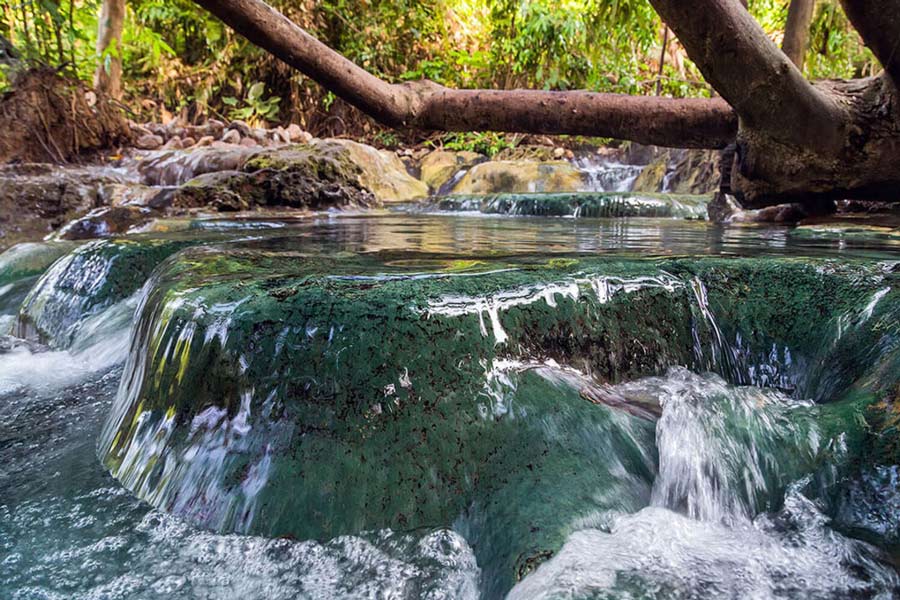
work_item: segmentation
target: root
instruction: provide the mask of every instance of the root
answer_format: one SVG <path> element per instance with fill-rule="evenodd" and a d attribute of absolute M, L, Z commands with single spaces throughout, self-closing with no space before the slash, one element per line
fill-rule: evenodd
<path fill-rule="evenodd" d="M 119 146 L 130 140 L 130 129 L 121 110 L 102 96 L 91 107 L 86 98 L 88 88 L 81 83 L 64 78 L 55 70 L 43 67 L 26 70 L 15 79 L 13 90 L 0 97 L 0 162 L 43 162 L 64 163 L 76 160 L 82 155 Z"/>

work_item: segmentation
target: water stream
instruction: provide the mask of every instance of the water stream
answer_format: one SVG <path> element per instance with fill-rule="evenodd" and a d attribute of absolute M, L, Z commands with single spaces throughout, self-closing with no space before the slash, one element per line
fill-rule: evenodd
<path fill-rule="evenodd" d="M 900 361 L 898 235 L 849 227 L 728 227 L 674 219 L 525 219 L 447 212 L 376 211 L 317 215 L 306 219 L 198 220 L 177 224 L 182 232 L 138 235 L 62 248 L 13 248 L 0 261 L 0 598 L 606 598 L 893 598 L 900 592 L 896 561 L 900 539 L 900 475 L 865 420 Z M 624 188 L 633 173 L 613 177 Z"/>

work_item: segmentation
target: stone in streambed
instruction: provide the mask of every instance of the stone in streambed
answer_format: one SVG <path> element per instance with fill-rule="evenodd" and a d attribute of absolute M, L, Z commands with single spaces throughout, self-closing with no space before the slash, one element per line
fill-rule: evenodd
<path fill-rule="evenodd" d="M 365 145 L 343 140 L 322 140 L 306 145 L 282 146 L 270 149 L 236 147 L 225 152 L 216 147 L 202 148 L 190 152 L 166 154 L 143 161 L 139 167 L 147 183 L 180 187 L 162 191 L 159 199 L 152 204 L 157 207 L 194 208 L 208 207 L 213 210 L 236 210 L 278 207 L 314 209 L 347 206 L 371 206 L 386 202 L 408 200 L 427 195 L 427 186 L 407 173 L 403 164 L 396 156 Z"/>
<path fill-rule="evenodd" d="M 584 189 L 585 184 L 583 174 L 569 162 L 563 161 L 490 161 L 473 166 L 452 189 L 453 194 L 526 193 L 533 192 L 572 192 Z"/>
<path fill-rule="evenodd" d="M 29 242 L 15 245 L 0 254 L 0 314 L 13 314 L 18 311 L 22 301 L 40 276 L 57 260 L 77 247 L 78 243 L 68 242 Z"/>
<path fill-rule="evenodd" d="M 161 215 L 151 208 L 140 206 L 108 206 L 92 210 L 84 216 L 69 222 L 59 230 L 55 236 L 56 239 L 71 240 L 82 240 L 100 238 L 121 235 L 138 228 Z"/>
<path fill-rule="evenodd" d="M 434 150 L 426 155 L 420 162 L 420 179 L 428 185 L 430 189 L 436 191 L 450 181 L 454 175 L 462 169 L 470 167 L 480 162 L 487 160 L 484 156 L 474 152 L 454 152 L 443 150 Z"/>

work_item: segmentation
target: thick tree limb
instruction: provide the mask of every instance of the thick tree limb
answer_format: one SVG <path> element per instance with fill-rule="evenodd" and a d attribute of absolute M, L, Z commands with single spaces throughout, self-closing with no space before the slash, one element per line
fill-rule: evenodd
<path fill-rule="evenodd" d="M 767 36 L 755 19 L 735 0 L 697 0 L 690 2 L 675 0 L 650 0 L 661 17 L 675 33 L 706 79 L 737 112 L 745 126 L 765 131 L 785 142 L 801 146 L 813 144 L 836 148 L 843 143 L 844 112 L 831 98 L 811 85 L 785 55 Z"/>
<path fill-rule="evenodd" d="M 735 138 L 738 120 L 727 103 L 720 100 L 655 98 L 576 91 L 570 92 L 471 90 L 454 90 L 427 81 L 404 84 L 390 84 L 372 75 L 320 42 L 261 0 L 195 0 L 236 31 L 371 116 L 387 125 L 453 131 L 494 130 L 499 131 L 603 136 L 665 146 L 716 148 L 725 146 Z"/>
<path fill-rule="evenodd" d="M 788 11 L 782 49 L 789 59 L 802 71 L 806 52 L 808 47 L 809 31 L 815 7 L 815 0 L 791 0 Z"/>
<path fill-rule="evenodd" d="M 867 45 L 876 56 L 895 86 L 900 86 L 900 0 L 842 0 L 841 3 L 848 17 Z"/>

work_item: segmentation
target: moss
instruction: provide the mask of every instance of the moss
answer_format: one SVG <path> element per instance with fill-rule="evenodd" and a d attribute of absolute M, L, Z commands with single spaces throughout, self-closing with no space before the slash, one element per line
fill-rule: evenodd
<path fill-rule="evenodd" d="M 56 262 L 37 285 L 33 287 L 24 300 L 18 315 L 17 334 L 22 337 L 35 338 L 58 347 L 67 347 L 72 340 L 80 324 L 85 318 L 134 294 L 146 282 L 154 268 L 167 257 L 180 249 L 199 242 L 188 238 L 165 240 L 159 239 L 137 240 L 121 238 L 103 240 L 87 243 Z"/>
<path fill-rule="evenodd" d="M 699 367 L 695 345 L 710 344 L 714 336 L 700 311 L 693 280 L 702 281 L 723 336 L 734 341 L 740 333 L 748 357 L 725 376 L 750 377 L 755 358 L 775 346 L 791 349 L 790 371 L 824 357 L 841 366 L 830 342 L 809 332 L 832 331 L 843 314 L 856 314 L 886 282 L 877 264 L 778 259 L 685 259 L 647 260 L 585 256 L 547 261 L 545 256 L 498 258 L 459 263 L 438 255 L 385 252 L 310 258 L 237 247 L 225 252 L 194 247 L 165 263 L 141 315 L 134 364 L 144 365 L 111 416 L 100 453 L 122 483 L 147 499 L 215 527 L 273 535 L 319 538 L 385 527 L 403 530 L 455 525 L 466 533 L 497 594 L 562 542 L 573 519 L 595 510 L 631 510 L 647 501 L 653 462 L 639 448 L 652 447 L 652 424 L 585 401 L 576 388 L 557 385 L 530 371 L 492 375 L 499 360 L 553 360 L 591 374 L 595 380 L 615 382 L 658 373 L 675 364 Z M 226 461 L 198 475 L 183 458 L 197 448 L 196 428 L 208 410 L 224 410 L 222 419 L 247 419 L 248 434 L 230 439 Z M 607 469 L 609 443 L 626 456 L 627 485 Z M 145 436 L 156 438 L 153 456 L 143 456 Z M 264 486 L 250 476 L 267 465 Z M 598 482 L 615 492 L 596 498 Z M 870 338 L 860 333 L 854 343 L 867 344 Z M 201 488 L 204 500 L 187 501 Z"/>

